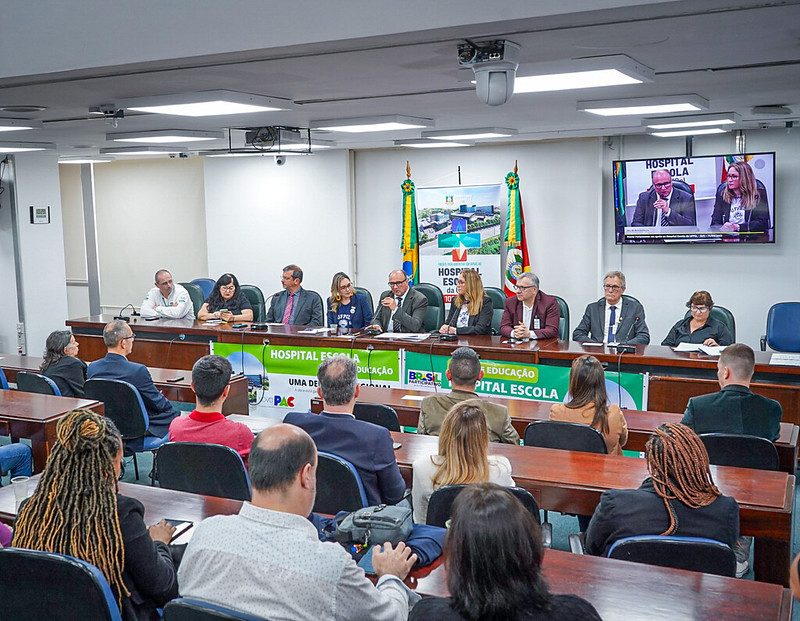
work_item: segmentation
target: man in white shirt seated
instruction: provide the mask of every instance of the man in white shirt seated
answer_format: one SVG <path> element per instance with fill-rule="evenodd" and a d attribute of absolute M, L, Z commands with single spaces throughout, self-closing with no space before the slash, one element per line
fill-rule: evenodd
<path fill-rule="evenodd" d="M 195 315 L 191 298 L 187 290 L 179 284 L 174 283 L 171 273 L 164 268 L 155 273 L 155 286 L 149 291 L 140 308 L 141 317 L 145 318 L 194 319 Z"/>
<path fill-rule="evenodd" d="M 280 424 L 262 431 L 253 442 L 248 462 L 252 488 L 252 500 L 243 504 L 238 515 L 210 517 L 198 525 L 183 557 L 178 574 L 181 595 L 221 605 L 266 619 L 324 619 L 405 620 L 412 605 L 420 598 L 401 582 L 418 558 L 403 544 L 378 546 L 373 551 L 373 566 L 379 578 L 374 586 L 341 545 L 319 541 L 316 529 L 307 518 L 315 504 L 317 453 L 311 437 L 296 425 Z"/>

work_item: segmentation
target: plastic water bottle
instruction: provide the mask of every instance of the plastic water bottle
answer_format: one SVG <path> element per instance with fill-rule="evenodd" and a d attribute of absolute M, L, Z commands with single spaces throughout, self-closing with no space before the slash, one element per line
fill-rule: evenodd
<path fill-rule="evenodd" d="M 349 322 L 343 318 L 338 321 L 338 329 L 337 334 L 341 336 L 344 335 L 348 335 L 350 331 Z"/>

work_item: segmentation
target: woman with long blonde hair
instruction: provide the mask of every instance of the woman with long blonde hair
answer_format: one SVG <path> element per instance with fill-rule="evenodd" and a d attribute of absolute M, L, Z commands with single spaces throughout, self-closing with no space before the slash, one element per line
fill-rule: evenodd
<path fill-rule="evenodd" d="M 711 222 L 711 226 L 719 225 L 721 231 L 727 232 L 750 233 L 758 232 L 767 234 L 771 227 L 770 213 L 766 188 L 762 182 L 757 180 L 751 166 L 745 161 L 736 161 L 728 167 L 726 181 L 718 186 Z M 763 236 L 743 235 L 736 237 L 740 241 L 746 241 Z"/>
<path fill-rule="evenodd" d="M 448 413 L 443 422 L 439 436 L 438 454 L 419 458 L 413 464 L 412 502 L 414 509 L 414 522 L 425 523 L 429 499 L 434 490 L 446 485 L 490 482 L 509 487 L 515 485 L 511 475 L 511 464 L 505 456 L 488 455 L 489 445 L 489 433 L 482 402 L 478 399 L 469 399 L 456 404 Z"/>
<path fill-rule="evenodd" d="M 373 317 L 373 313 L 366 296 L 355 291 L 354 285 L 348 275 L 342 272 L 337 272 L 333 277 L 330 291 L 331 295 L 327 300 L 327 312 L 328 326 L 348 330 L 360 330 L 369 325 Z"/>
<path fill-rule="evenodd" d="M 485 293 L 480 275 L 476 269 L 468 268 L 461 271 L 456 281 L 457 295 L 453 300 L 446 320 L 438 332 L 444 334 L 490 334 L 493 312 L 493 305 L 491 300 Z"/>

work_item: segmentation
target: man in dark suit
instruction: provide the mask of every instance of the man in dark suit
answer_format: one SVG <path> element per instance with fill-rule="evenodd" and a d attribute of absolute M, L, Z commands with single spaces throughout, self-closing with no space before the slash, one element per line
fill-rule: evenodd
<path fill-rule="evenodd" d="M 618 270 L 606 273 L 603 284 L 604 298 L 587 305 L 584 315 L 572 335 L 573 341 L 582 342 L 640 344 L 648 344 L 650 340 L 649 330 L 646 324 L 644 308 L 639 302 L 628 296 L 623 296 L 626 286 L 624 274 Z"/>
<path fill-rule="evenodd" d="M 381 294 L 380 301 L 375 313 L 372 327 L 377 328 L 384 332 L 394 332 L 417 333 L 422 332 L 427 311 L 428 301 L 425 295 L 409 286 L 408 277 L 403 270 L 395 270 L 390 273 L 388 282 L 390 289 Z"/>
<path fill-rule="evenodd" d="M 134 334 L 127 322 L 115 319 L 104 327 L 103 339 L 108 351 L 105 357 L 88 365 L 87 374 L 89 379 L 104 379 L 123 380 L 133 385 L 139 393 L 147 411 L 149 419 L 147 433 L 156 437 L 163 437 L 167 435 L 170 423 L 178 414 L 169 401 L 155 386 L 146 366 L 126 360 L 133 348 Z"/>
<path fill-rule="evenodd" d="M 674 186 L 670 172 L 664 169 L 659 169 L 652 172 L 653 187 L 639 195 L 631 226 L 655 227 L 660 226 L 696 226 L 696 213 L 694 195 Z"/>
<path fill-rule="evenodd" d="M 560 312 L 556 298 L 540 291 L 538 276 L 531 272 L 524 272 L 516 279 L 517 296 L 505 299 L 500 331 L 502 336 L 518 339 L 539 339 L 558 338 L 559 332 Z"/>
<path fill-rule="evenodd" d="M 353 411 L 358 392 L 357 371 L 355 362 L 347 356 L 337 355 L 327 359 L 319 366 L 317 374 L 319 383 L 318 394 L 323 400 L 324 409 L 320 414 L 292 412 L 286 415 L 284 422 L 301 427 L 312 437 L 319 451 L 334 454 L 350 462 L 360 474 L 369 505 L 395 504 L 404 498 L 405 485 L 394 454 L 392 437 L 387 429 L 368 422 L 356 420 Z"/>
<path fill-rule="evenodd" d="M 284 291 L 274 294 L 266 318 L 267 323 L 278 323 L 301 326 L 320 327 L 324 326 L 324 315 L 321 297 L 315 292 L 303 289 L 301 285 L 303 277 L 303 270 L 296 265 L 292 264 L 283 268 L 281 280 Z"/>

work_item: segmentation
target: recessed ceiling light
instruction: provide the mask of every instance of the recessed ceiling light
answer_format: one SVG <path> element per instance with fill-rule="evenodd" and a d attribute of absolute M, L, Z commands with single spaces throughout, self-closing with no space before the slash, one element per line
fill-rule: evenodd
<path fill-rule="evenodd" d="M 0 153 L 8 154 L 11 153 L 19 153 L 55 149 L 56 147 L 55 143 L 23 142 L 0 142 Z"/>
<path fill-rule="evenodd" d="M 116 147 L 100 148 L 99 153 L 105 155 L 154 155 L 175 154 L 183 152 L 183 149 L 172 147 L 138 146 L 133 147 Z"/>
<path fill-rule="evenodd" d="M 206 131 L 172 130 L 152 130 L 148 131 L 124 132 L 106 134 L 106 139 L 110 141 L 121 142 L 143 143 L 158 144 L 183 143 L 221 139 L 225 136 L 220 132 Z"/>
<path fill-rule="evenodd" d="M 709 104 L 707 100 L 694 94 L 690 95 L 678 95 L 658 97 L 618 99 L 614 100 L 582 101 L 577 103 L 577 109 L 583 111 L 603 116 L 615 116 L 653 114 L 666 114 L 678 112 L 689 112 L 707 110 Z"/>
<path fill-rule="evenodd" d="M 117 107 L 140 112 L 195 117 L 244 114 L 292 109 L 293 105 L 289 100 L 266 96 L 223 90 L 213 90 L 188 93 L 126 99 L 115 102 Z"/>
<path fill-rule="evenodd" d="M 521 69 L 515 79 L 514 86 L 514 94 L 555 91 L 633 84 L 654 81 L 654 73 L 652 69 L 624 55 L 613 55 L 599 57 L 539 64 Z M 529 71 L 531 75 L 519 75 Z"/>
<path fill-rule="evenodd" d="M 19 131 L 23 130 L 40 129 L 43 124 L 39 121 L 33 121 L 22 119 L 18 119 L 0 118 L 0 132 Z"/>
<path fill-rule="evenodd" d="M 698 115 L 686 115 L 671 117 L 659 117 L 647 118 L 642 120 L 642 125 L 654 129 L 676 129 L 680 128 L 712 126 L 729 125 L 737 123 L 740 117 L 737 113 L 730 112 L 725 113 Z"/>
<path fill-rule="evenodd" d="M 60 157 L 58 161 L 59 164 L 85 164 L 104 163 L 114 161 L 114 157 L 86 156 L 66 156 L 64 157 Z"/>
<path fill-rule="evenodd" d="M 409 147 L 414 148 L 438 148 L 461 147 L 471 146 L 471 143 L 451 141 L 433 141 L 426 139 L 410 139 L 408 140 L 395 140 L 394 142 L 395 146 Z"/>
<path fill-rule="evenodd" d="M 668 137 L 689 136 L 709 134 L 715 134 L 724 133 L 728 130 L 718 127 L 713 128 L 689 129 L 670 131 L 649 131 L 650 134 L 657 137 Z"/>
<path fill-rule="evenodd" d="M 460 129 L 447 130 L 425 131 L 421 133 L 422 138 L 438 140 L 449 140 L 453 141 L 464 140 L 472 140 L 505 137 L 515 135 L 519 132 L 515 129 L 490 127 L 488 128 Z"/>
<path fill-rule="evenodd" d="M 399 115 L 383 115 L 381 116 L 361 117 L 312 121 L 310 125 L 312 129 L 353 133 L 377 132 L 429 127 L 435 125 L 432 119 Z"/>
<path fill-rule="evenodd" d="M 245 151 L 239 150 L 234 151 L 220 150 L 213 150 L 209 151 L 202 151 L 198 154 L 204 157 L 219 158 L 242 157 L 258 157 L 293 156 L 308 155 L 308 153 L 302 153 L 287 151 L 277 152 L 279 151 L 263 151 L 249 150 Z"/>
<path fill-rule="evenodd" d="M 7 106 L 0 106 L 0 111 L 18 114 L 25 114 L 42 112 L 48 109 L 44 106 L 30 105 L 9 105 Z"/>

